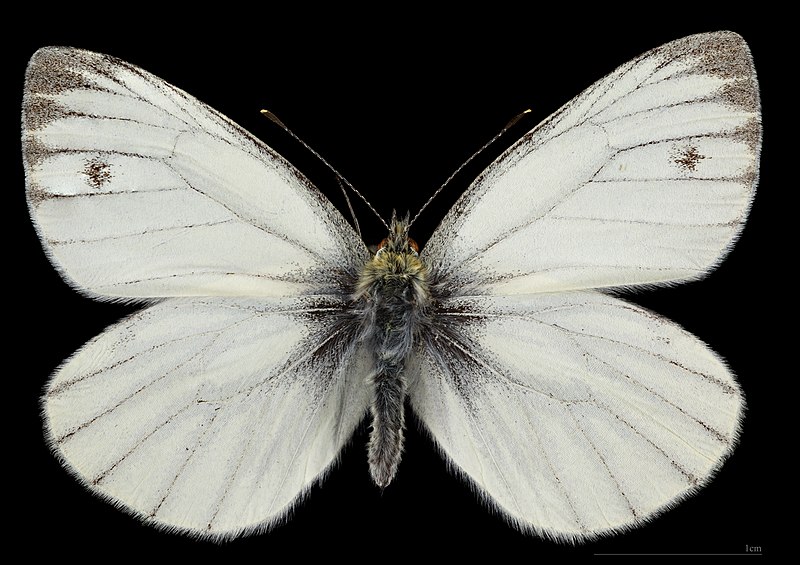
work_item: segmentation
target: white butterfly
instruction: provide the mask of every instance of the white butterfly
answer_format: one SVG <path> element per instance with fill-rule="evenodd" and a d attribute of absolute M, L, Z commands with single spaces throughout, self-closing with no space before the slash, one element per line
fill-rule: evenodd
<path fill-rule="evenodd" d="M 761 129 L 757 83 L 747 45 L 732 32 L 687 37 L 658 48 L 617 69 L 537 126 L 487 168 L 455 205 L 419 255 L 410 248 L 401 222 L 384 250 L 374 258 L 333 206 L 288 162 L 220 114 L 143 70 L 108 56 L 67 48 L 46 48 L 36 52 L 28 68 L 24 102 L 23 144 L 30 212 L 50 259 L 73 287 L 97 299 L 147 302 L 151 306 L 112 326 L 71 357 L 53 376 L 43 400 L 48 437 L 57 456 L 93 491 L 159 527 L 218 540 L 269 528 L 325 473 L 368 410 L 372 410 L 371 468 L 377 484 L 391 482 L 402 447 L 402 401 L 405 396 L 453 467 L 519 528 L 556 539 L 578 541 L 638 525 L 705 485 L 735 444 L 744 407 L 741 391 L 724 363 L 704 344 L 669 321 L 603 291 L 688 281 L 705 275 L 719 262 L 742 228 L 756 186 Z M 384 406 L 373 398 L 381 377 L 393 388 Z M 377 262 L 405 261 L 397 273 Z"/>

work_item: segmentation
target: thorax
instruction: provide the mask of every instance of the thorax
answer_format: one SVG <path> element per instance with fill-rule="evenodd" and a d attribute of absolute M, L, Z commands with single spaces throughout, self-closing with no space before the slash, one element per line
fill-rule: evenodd
<path fill-rule="evenodd" d="M 404 231 L 393 223 L 391 232 L 378 251 L 364 267 L 359 277 L 353 298 L 361 320 L 361 335 L 370 345 L 379 360 L 384 358 L 389 366 L 400 367 L 412 347 L 415 335 L 421 327 L 430 299 L 427 267 L 419 257 L 415 244 L 407 236 Z"/>

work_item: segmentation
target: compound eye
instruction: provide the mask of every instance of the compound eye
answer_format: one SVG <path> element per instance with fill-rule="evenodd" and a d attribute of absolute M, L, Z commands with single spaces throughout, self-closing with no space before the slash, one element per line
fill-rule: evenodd
<path fill-rule="evenodd" d="M 408 240 L 409 247 L 412 249 L 415 254 L 419 254 L 419 247 L 416 241 L 413 239 L 409 237 Z"/>
<path fill-rule="evenodd" d="M 388 243 L 388 238 L 384 238 L 379 244 L 376 251 L 375 255 L 377 256 L 384 252 Z"/>

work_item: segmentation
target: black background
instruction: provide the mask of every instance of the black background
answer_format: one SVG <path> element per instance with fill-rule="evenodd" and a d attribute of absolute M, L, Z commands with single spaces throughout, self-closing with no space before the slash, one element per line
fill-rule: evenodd
<path fill-rule="evenodd" d="M 492 10 L 432 19 L 423 11 L 386 5 L 381 12 L 319 13 L 309 6 L 302 17 L 278 14 L 266 5 L 259 11 L 221 16 L 192 14 L 169 22 L 159 14 L 29 14 L 17 42 L 4 51 L 4 119 L 7 212 L 11 218 L 7 302 L 13 335 L 8 350 L 6 425 L 13 443 L 3 460 L 14 533 L 6 544 L 25 544 L 36 556 L 83 556 L 91 560 L 178 555 L 186 558 L 284 560 L 290 555 L 352 560 L 415 559 L 434 555 L 523 559 L 589 557 L 604 553 L 743 553 L 747 546 L 759 546 L 767 555 L 779 552 L 769 513 L 781 461 L 770 448 L 778 380 L 789 376 L 779 368 L 775 325 L 764 314 L 780 297 L 766 291 L 766 280 L 784 280 L 770 251 L 781 251 L 773 234 L 778 201 L 785 198 L 776 153 L 782 121 L 776 94 L 785 57 L 774 24 L 751 14 L 710 17 L 688 12 L 624 20 L 587 14 L 562 14 L 557 20 L 494 6 Z M 747 395 L 748 411 L 739 447 L 707 489 L 643 528 L 574 548 L 519 533 L 494 514 L 449 472 L 427 438 L 412 424 L 397 481 L 382 494 L 370 483 L 365 456 L 367 425 L 363 424 L 331 474 L 293 511 L 290 520 L 270 532 L 220 545 L 167 534 L 145 526 L 88 493 L 60 467 L 43 443 L 37 398 L 53 369 L 83 343 L 132 309 L 83 299 L 64 284 L 46 260 L 26 212 L 18 135 L 22 80 L 27 60 L 38 47 L 59 43 L 109 53 L 149 70 L 221 111 L 289 158 L 342 210 L 346 211 L 335 177 L 257 111 L 268 107 L 360 189 L 386 218 L 394 210 L 414 212 L 455 169 L 517 113 L 530 107 L 534 114 L 464 171 L 416 223 L 414 235 L 422 244 L 472 178 L 506 146 L 591 83 L 646 50 L 685 35 L 723 29 L 738 31 L 750 43 L 762 87 L 765 131 L 760 188 L 743 236 L 723 265 L 704 281 L 632 296 L 633 300 L 669 317 L 705 341 L 729 362 Z M 383 238 L 383 228 L 361 207 L 358 214 L 368 243 Z"/>

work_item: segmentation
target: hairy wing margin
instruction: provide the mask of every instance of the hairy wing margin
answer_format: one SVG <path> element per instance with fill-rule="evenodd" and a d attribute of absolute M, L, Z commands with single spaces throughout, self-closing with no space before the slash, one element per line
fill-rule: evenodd
<path fill-rule="evenodd" d="M 369 359 L 336 316 L 342 305 L 315 299 L 272 301 L 216 298 L 165 301 L 114 324 L 80 350 L 55 373 L 42 400 L 47 434 L 52 448 L 61 461 L 89 490 L 157 527 L 210 539 L 228 539 L 248 532 L 265 530 L 282 519 L 295 503 L 329 469 L 365 413 L 368 401 L 363 384 Z"/>
<path fill-rule="evenodd" d="M 559 540 L 578 541 L 637 526 L 696 491 L 710 479 L 730 453 L 737 440 L 744 409 L 744 396 L 727 367 L 705 344 L 670 321 L 637 306 L 601 293 L 585 291 L 508 297 L 478 297 L 455 299 L 442 304 L 441 324 L 433 330 L 414 363 L 409 391 L 412 407 L 453 467 L 517 527 Z"/>

